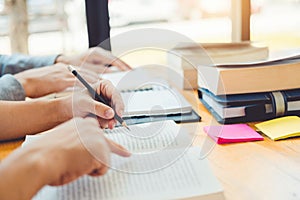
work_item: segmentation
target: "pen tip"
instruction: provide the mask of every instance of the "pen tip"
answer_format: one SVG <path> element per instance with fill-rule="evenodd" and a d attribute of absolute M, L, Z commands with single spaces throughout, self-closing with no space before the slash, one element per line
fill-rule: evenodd
<path fill-rule="evenodd" d="M 122 126 L 126 128 L 126 129 L 130 131 L 130 129 L 127 125 L 125 121 L 122 123 Z"/>

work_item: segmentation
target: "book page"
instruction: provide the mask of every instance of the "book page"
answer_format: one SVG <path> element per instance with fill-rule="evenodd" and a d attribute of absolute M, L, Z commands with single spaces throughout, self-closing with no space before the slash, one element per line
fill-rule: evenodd
<path fill-rule="evenodd" d="M 191 146 L 193 142 L 193 138 L 188 134 L 187 130 L 182 127 L 178 125 L 172 120 L 167 120 L 165 121 L 159 121 L 133 125 L 129 125 L 130 131 L 123 127 L 114 128 L 113 130 L 107 129 L 104 130 L 106 137 L 125 147 L 132 153 L 141 153 L 141 155 L 146 155 L 146 153 L 153 153 L 168 149 L 181 148 L 186 148 Z M 39 138 L 42 135 L 38 134 L 36 135 L 27 135 L 25 140 L 22 145 L 23 146 L 30 145 L 31 142 Z"/>
<path fill-rule="evenodd" d="M 102 78 L 110 80 L 112 83 L 121 93 L 122 98 L 125 105 L 125 109 L 123 117 L 136 116 L 145 116 L 162 115 L 184 113 L 190 113 L 192 110 L 192 106 L 188 102 L 175 88 L 171 88 L 168 82 L 160 77 L 156 74 L 151 73 L 150 69 L 144 68 L 146 69 L 136 69 L 131 71 L 125 72 L 121 72 L 105 74 L 100 75 Z"/>
<path fill-rule="evenodd" d="M 283 64 L 298 63 L 300 58 L 300 54 L 298 53 L 296 54 L 279 57 L 274 56 L 269 58 L 265 60 L 256 61 L 246 62 L 241 62 L 225 63 L 215 64 L 215 66 L 220 67 L 229 67 L 227 68 L 234 67 L 248 67 L 265 66 L 269 66 Z"/>
<path fill-rule="evenodd" d="M 149 86 L 154 85 L 162 85 L 167 86 L 169 85 L 167 81 L 161 78 L 156 74 L 151 72 L 148 68 L 139 68 L 132 70 L 123 72 L 119 72 L 111 73 L 100 74 L 100 78 L 106 79 L 112 82 L 112 83 L 119 91 L 133 90 L 145 88 L 149 88 Z"/>
<path fill-rule="evenodd" d="M 172 148 L 183 148 L 191 146 L 192 142 L 192 137 L 190 137 L 185 129 L 178 125 L 173 121 L 170 120 L 166 121 L 160 121 L 156 122 L 133 125 L 129 126 L 130 127 L 130 131 L 123 127 L 116 128 L 112 130 L 105 130 L 106 136 L 111 139 L 117 143 L 122 145 L 126 148 L 133 153 L 143 152 L 143 154 L 149 152 L 153 153 Z"/>
<path fill-rule="evenodd" d="M 123 92 L 121 94 L 124 104 L 125 104 L 124 117 L 135 116 L 145 116 L 162 115 L 184 113 L 188 113 L 192 111 L 192 107 L 190 103 L 188 103 L 186 99 L 174 88 L 166 88 L 162 86 L 160 87 L 157 86 L 151 89 L 137 91 L 133 91 Z"/>
<path fill-rule="evenodd" d="M 85 176 L 67 185 L 58 187 L 50 187 L 48 186 L 43 189 L 35 196 L 34 200 L 45 199 L 58 199 L 56 200 L 69 199 L 77 200 L 86 199 L 156 199 L 175 199 L 194 197 L 207 196 L 222 192 L 222 188 L 214 176 L 209 168 L 207 160 L 200 160 L 199 157 L 200 148 L 192 148 L 183 156 L 168 166 L 152 172 L 136 174 L 117 171 L 112 169 L 105 175 L 101 177 L 93 177 Z M 137 158 L 133 156 L 125 161 L 129 167 L 136 165 L 148 165 L 148 162 L 142 162 Z M 156 160 L 157 164 L 167 156 L 163 153 L 158 155 Z M 178 149 L 176 150 L 167 150 L 170 151 L 179 151 Z"/>

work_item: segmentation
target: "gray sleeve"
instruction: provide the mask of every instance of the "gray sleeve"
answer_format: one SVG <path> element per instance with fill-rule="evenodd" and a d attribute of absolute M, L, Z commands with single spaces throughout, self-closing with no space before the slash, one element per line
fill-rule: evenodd
<path fill-rule="evenodd" d="M 16 80 L 14 76 L 8 74 L 1 77 L 0 78 L 0 100 L 13 101 L 21 101 L 25 100 L 25 92 L 21 84 Z"/>
<path fill-rule="evenodd" d="M 10 56 L 4 55 L 0 55 L 0 77 L 4 75 L 5 74 L 15 74 L 23 71 L 28 69 L 37 68 L 45 66 L 53 65 L 58 55 L 48 56 L 28 56 L 20 54 L 15 54 Z"/>

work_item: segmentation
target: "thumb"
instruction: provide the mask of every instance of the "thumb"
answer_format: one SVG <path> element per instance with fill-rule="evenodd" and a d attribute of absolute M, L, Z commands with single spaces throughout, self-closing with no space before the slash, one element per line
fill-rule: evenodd
<path fill-rule="evenodd" d="M 95 103 L 94 109 L 93 113 L 101 118 L 106 119 L 111 119 L 113 118 L 115 114 L 114 110 L 110 107 L 100 102 L 94 101 Z"/>

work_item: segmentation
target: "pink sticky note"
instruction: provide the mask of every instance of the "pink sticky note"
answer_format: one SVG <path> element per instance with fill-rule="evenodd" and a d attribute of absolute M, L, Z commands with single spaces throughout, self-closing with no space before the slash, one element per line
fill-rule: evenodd
<path fill-rule="evenodd" d="M 206 126 L 204 127 L 204 131 L 214 140 L 219 144 L 229 143 L 242 142 L 256 141 L 260 140 L 264 140 L 264 138 L 259 134 L 247 125 L 245 124 L 235 124 L 231 125 L 211 126 Z"/>

